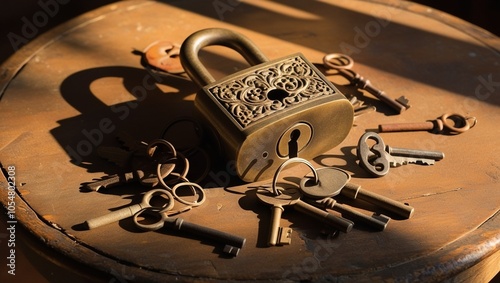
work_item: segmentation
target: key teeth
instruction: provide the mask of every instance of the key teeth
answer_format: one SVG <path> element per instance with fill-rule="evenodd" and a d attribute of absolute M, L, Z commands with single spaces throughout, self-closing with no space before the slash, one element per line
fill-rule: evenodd
<path fill-rule="evenodd" d="M 226 244 L 223 249 L 223 252 L 229 255 L 233 256 L 237 256 L 239 253 L 241 249 L 230 245 L 228 244 Z"/>
<path fill-rule="evenodd" d="M 293 230 L 291 228 L 285 227 L 280 227 L 279 229 L 277 242 L 276 245 L 287 245 L 291 244 L 291 235 Z"/>
<path fill-rule="evenodd" d="M 408 99 L 404 96 L 402 96 L 398 98 L 395 100 L 407 109 L 409 109 L 410 108 L 409 99 Z"/>

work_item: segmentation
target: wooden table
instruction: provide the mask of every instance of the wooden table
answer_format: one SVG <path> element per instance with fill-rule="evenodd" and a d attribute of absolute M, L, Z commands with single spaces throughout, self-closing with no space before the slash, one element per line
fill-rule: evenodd
<path fill-rule="evenodd" d="M 224 281 L 299 280 L 328 281 L 440 281 L 453 278 L 459 281 L 489 281 L 500 269 L 500 220 L 498 213 L 500 206 L 500 137 L 497 124 L 499 120 L 500 40 L 487 32 L 451 16 L 411 3 L 395 1 L 271 1 L 171 1 L 167 3 L 143 1 L 125 1 L 102 8 L 75 19 L 38 38 L 12 57 L 2 66 L 0 116 L 2 121 L 0 141 L 0 160 L 5 172 L 15 167 L 15 213 L 17 222 L 62 256 L 81 263 L 87 268 L 109 273 L 118 278 L 137 282 L 216 280 Z M 270 214 L 268 208 L 260 206 L 251 193 L 237 193 L 270 180 L 247 185 L 229 178 L 232 172 L 213 168 L 206 181 L 217 186 L 207 190 L 207 203 L 182 217 L 188 220 L 246 237 L 247 244 L 236 258 L 220 256 L 218 247 L 212 243 L 184 237 L 170 231 L 140 232 L 128 219 L 89 231 L 81 228 L 84 221 L 138 201 L 138 186 L 130 185 L 100 193 L 81 191 L 81 184 L 119 170 L 96 155 L 96 146 L 116 144 L 115 134 L 123 130 L 146 141 L 158 137 L 170 121 L 191 114 L 197 86 L 183 76 L 153 76 L 142 67 L 134 49 L 142 50 L 151 42 L 161 39 L 180 43 L 193 32 L 206 27 L 225 27 L 242 33 L 251 38 L 270 59 L 301 51 L 312 63 L 320 63 L 325 53 L 342 52 L 350 54 L 356 61 L 354 69 L 395 98 L 405 94 L 413 106 L 399 116 L 369 95 L 364 95 L 334 75 L 327 75 L 346 96 L 355 95 L 377 107 L 376 111 L 357 117 L 351 132 L 342 144 L 313 160 L 316 167 L 335 166 L 352 173 L 352 180 L 367 189 L 411 205 L 416 209 L 410 220 L 392 220 L 384 232 L 376 232 L 359 225 L 349 233 L 333 236 L 321 233 L 322 225 L 292 210 L 284 213 L 282 225 L 294 228 L 291 245 L 267 248 L 266 239 Z M 409 165 L 391 169 L 386 177 L 372 178 L 358 165 L 354 149 L 360 136 L 380 123 L 433 120 L 445 112 L 455 112 L 477 117 L 478 124 L 472 129 L 461 135 L 442 135 L 423 132 L 381 134 L 387 144 L 399 147 L 442 150 L 447 156 L 432 166 Z M 236 53 L 212 46 L 202 54 L 216 78 L 247 67 Z M 10 212 L 7 178 L 1 178 L 1 201 Z M 286 176 L 303 176 L 307 171 L 301 165 L 285 171 Z"/>

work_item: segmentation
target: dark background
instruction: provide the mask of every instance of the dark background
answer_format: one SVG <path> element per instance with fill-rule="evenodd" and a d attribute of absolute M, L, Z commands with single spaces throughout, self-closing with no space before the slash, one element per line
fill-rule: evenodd
<path fill-rule="evenodd" d="M 70 19 L 86 12 L 117 1 L 118 0 L 82 1 L 60 0 L 10 0 L 2 2 L 3 7 L 0 12 L 0 18 L 2 22 L 0 26 L 0 62 L 3 62 L 16 51 L 9 39 L 8 34 L 12 32 L 21 36 L 21 31 L 25 23 L 23 19 L 33 22 L 33 16 L 41 10 L 40 2 L 45 3 L 57 3 L 59 10 L 54 16 L 49 18 L 46 24 L 38 28 L 33 38 Z M 414 2 L 429 6 L 456 16 L 483 28 L 500 37 L 500 25 L 497 18 L 500 13 L 500 1 L 496 0 L 422 0 L 415 0 Z"/>

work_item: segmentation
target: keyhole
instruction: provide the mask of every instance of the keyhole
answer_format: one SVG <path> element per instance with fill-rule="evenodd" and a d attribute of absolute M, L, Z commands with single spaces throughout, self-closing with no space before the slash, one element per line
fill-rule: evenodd
<path fill-rule="evenodd" d="M 298 156 L 298 142 L 297 142 L 299 138 L 301 133 L 299 129 L 294 129 L 290 134 L 290 139 L 288 143 L 288 146 L 289 158 L 293 158 Z"/>
<path fill-rule="evenodd" d="M 282 101 L 284 99 L 289 96 L 288 92 L 282 89 L 272 89 L 267 93 L 267 97 L 272 100 Z"/>

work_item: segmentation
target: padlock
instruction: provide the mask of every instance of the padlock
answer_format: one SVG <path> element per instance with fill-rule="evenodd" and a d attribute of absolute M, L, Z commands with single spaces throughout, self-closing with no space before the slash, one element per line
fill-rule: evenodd
<path fill-rule="evenodd" d="M 227 161 L 233 161 L 236 173 L 243 181 L 252 182 L 272 177 L 277 168 L 287 159 L 298 155 L 302 158 L 311 159 L 335 147 L 343 141 L 352 127 L 354 117 L 352 105 L 338 89 L 324 77 L 322 73 L 300 53 L 294 54 L 271 61 L 246 37 L 230 30 L 218 28 L 209 28 L 192 33 L 181 45 L 180 58 L 183 67 L 190 78 L 202 88 L 197 94 L 194 103 L 202 118 L 204 124 L 210 127 L 217 136 Z M 238 52 L 252 66 L 216 81 L 201 62 L 198 55 L 202 48 L 213 45 L 225 46 Z"/>

